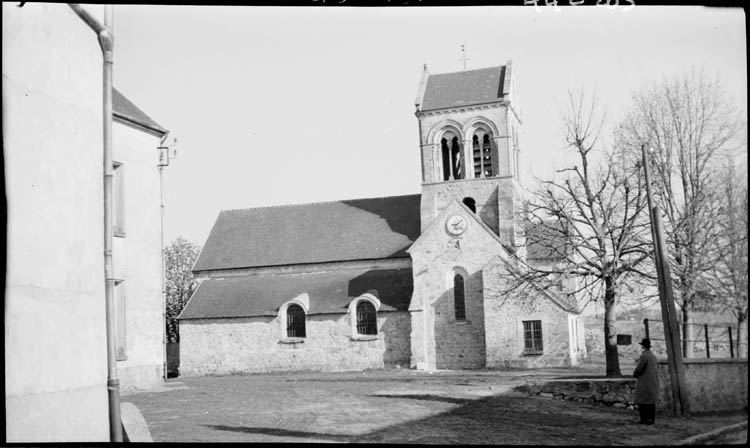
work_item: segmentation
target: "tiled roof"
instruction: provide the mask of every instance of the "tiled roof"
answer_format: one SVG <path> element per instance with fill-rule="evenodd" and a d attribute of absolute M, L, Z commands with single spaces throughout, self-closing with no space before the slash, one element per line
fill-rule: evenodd
<path fill-rule="evenodd" d="M 221 211 L 193 268 L 194 271 L 298 264 L 369 259 L 407 258 L 406 249 L 418 238 L 420 231 L 420 195 L 400 196 L 248 209 Z"/>
<path fill-rule="evenodd" d="M 429 75 L 421 105 L 421 111 L 450 108 L 500 101 L 503 97 L 503 90 L 505 79 L 506 66 L 488 68 L 450 73 Z"/>
<path fill-rule="evenodd" d="M 114 116 L 150 129 L 158 133 L 165 134 L 169 132 L 158 124 L 116 89 L 113 87 L 112 92 L 113 114 Z"/>
<path fill-rule="evenodd" d="M 368 291 L 376 291 L 381 304 L 381 311 L 407 310 L 413 290 L 412 272 L 410 268 L 377 270 L 359 269 L 297 274 L 263 275 L 206 279 L 198 286 L 191 299 L 179 317 L 180 319 L 267 316 L 275 316 L 282 304 L 305 292 L 309 295 L 309 314 L 345 313 L 352 299 L 357 297 Z"/>
<path fill-rule="evenodd" d="M 569 250 L 565 243 L 566 237 L 565 227 L 557 221 L 546 221 L 542 223 L 528 224 L 525 229 L 527 255 L 527 259 L 531 260 L 546 261 L 556 261 L 565 259 Z"/>

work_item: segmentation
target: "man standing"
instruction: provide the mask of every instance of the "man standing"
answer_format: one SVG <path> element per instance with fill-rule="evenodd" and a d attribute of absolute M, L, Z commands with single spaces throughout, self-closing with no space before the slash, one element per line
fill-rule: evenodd
<path fill-rule="evenodd" d="M 637 378 L 634 403 L 638 405 L 640 416 L 639 424 L 653 424 L 655 419 L 655 407 L 658 394 L 657 360 L 654 354 L 650 352 L 651 344 L 650 339 L 645 338 L 639 343 L 643 348 L 643 352 L 638 360 L 637 365 L 633 373 L 633 377 Z"/>

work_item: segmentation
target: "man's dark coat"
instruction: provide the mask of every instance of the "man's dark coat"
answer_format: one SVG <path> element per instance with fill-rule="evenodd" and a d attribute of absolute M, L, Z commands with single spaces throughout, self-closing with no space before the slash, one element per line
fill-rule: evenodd
<path fill-rule="evenodd" d="M 644 350 L 633 373 L 633 375 L 637 380 L 634 400 L 635 404 L 656 404 L 658 396 L 658 391 L 657 360 L 654 354 L 648 350 Z"/>

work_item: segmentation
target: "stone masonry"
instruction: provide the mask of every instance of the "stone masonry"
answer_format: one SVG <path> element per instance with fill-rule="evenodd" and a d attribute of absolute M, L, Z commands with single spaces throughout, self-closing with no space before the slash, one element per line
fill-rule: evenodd
<path fill-rule="evenodd" d="M 306 338 L 302 341 L 288 341 L 282 338 L 278 317 L 261 317 L 185 320 L 180 322 L 181 345 L 190 346 L 190 350 L 182 351 L 180 373 L 185 376 L 282 371 L 338 371 L 407 366 L 409 361 L 409 349 L 408 340 L 402 336 L 409 333 L 409 315 L 404 312 L 378 312 L 378 336 L 357 339 L 352 337 L 349 314 L 334 314 L 308 315 L 306 319 Z"/>
<path fill-rule="evenodd" d="M 512 367 L 517 368 L 530 368 L 550 366 L 570 366 L 585 353 L 585 343 L 582 331 L 571 331 L 571 326 L 581 326 L 576 316 L 567 318 L 569 313 L 540 291 L 531 290 L 514 293 L 506 293 L 506 280 L 510 275 L 503 260 L 498 255 L 484 267 L 484 300 L 487 367 L 494 368 Z M 542 324 L 543 354 L 528 354 L 524 352 L 524 334 L 523 321 L 540 320 Z"/>

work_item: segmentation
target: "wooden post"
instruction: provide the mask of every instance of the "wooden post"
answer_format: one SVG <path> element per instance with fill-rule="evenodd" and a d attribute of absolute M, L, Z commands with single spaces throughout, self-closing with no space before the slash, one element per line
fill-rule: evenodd
<path fill-rule="evenodd" d="M 734 358 L 734 350 L 733 343 L 731 326 L 729 326 L 728 329 L 729 338 L 730 354 L 730 358 Z"/>
<path fill-rule="evenodd" d="M 708 325 L 704 323 L 704 332 L 705 338 L 706 354 L 707 358 L 710 358 L 710 345 L 709 340 Z"/>
<path fill-rule="evenodd" d="M 646 317 L 643 321 L 645 330 L 645 338 L 646 338 L 650 339 L 649 330 L 649 323 L 647 318 Z"/>
<path fill-rule="evenodd" d="M 663 320 L 672 395 L 673 412 L 677 415 L 689 415 L 689 408 L 685 381 L 679 330 L 672 292 L 671 278 L 661 222 L 661 218 L 657 207 L 653 202 L 650 180 L 648 160 L 645 145 L 641 145 L 642 159 L 651 221 L 652 233 L 662 315 Z"/>

